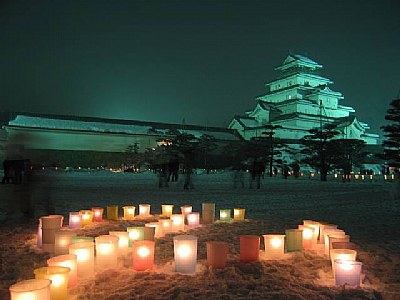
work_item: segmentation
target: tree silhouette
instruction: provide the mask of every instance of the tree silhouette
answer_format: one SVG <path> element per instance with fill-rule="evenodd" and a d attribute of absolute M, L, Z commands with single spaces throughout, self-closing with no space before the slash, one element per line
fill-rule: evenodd
<path fill-rule="evenodd" d="M 381 127 L 385 133 L 384 135 L 386 138 L 383 143 L 384 151 L 380 157 L 384 159 L 389 166 L 398 167 L 400 166 L 400 98 L 392 101 L 385 117 L 385 120 L 391 122 L 387 125 Z"/>

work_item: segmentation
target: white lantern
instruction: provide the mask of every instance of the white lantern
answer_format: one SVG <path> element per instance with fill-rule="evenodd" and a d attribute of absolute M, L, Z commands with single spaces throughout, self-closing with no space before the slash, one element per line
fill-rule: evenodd
<path fill-rule="evenodd" d="M 55 232 L 61 229 L 62 216 L 52 215 L 54 216 L 47 216 L 41 217 L 42 229 L 42 248 L 44 251 L 53 253 L 54 252 L 55 242 Z"/>
<path fill-rule="evenodd" d="M 162 229 L 164 235 L 170 232 L 171 232 L 172 228 L 172 221 L 169 219 L 161 219 L 160 218 L 159 223 Z"/>
<path fill-rule="evenodd" d="M 264 239 L 265 253 L 265 257 L 268 259 L 281 259 L 284 255 L 284 243 L 285 235 L 271 234 L 266 234 L 268 235 L 263 235 Z"/>
<path fill-rule="evenodd" d="M 176 272 L 185 273 L 185 274 L 192 273 L 196 272 L 197 256 L 197 237 L 190 235 L 181 235 L 173 237 L 174 243 L 174 254 L 175 266 Z"/>
<path fill-rule="evenodd" d="M 147 204 L 140 204 L 139 207 L 139 217 L 149 217 L 150 215 L 150 209 L 151 205 Z"/>
<path fill-rule="evenodd" d="M 193 212 L 187 215 L 187 222 L 189 227 L 195 227 L 199 226 L 200 220 L 200 214 L 197 212 Z"/>
<path fill-rule="evenodd" d="M 128 252 L 129 248 L 129 233 L 126 231 L 111 231 L 110 230 L 109 235 L 118 237 L 118 243 L 119 255 L 123 256 Z"/>
<path fill-rule="evenodd" d="M 50 300 L 50 287 L 51 281 L 47 279 L 31 279 L 27 280 L 21 281 L 13 285 L 9 288 L 11 300 Z"/>
<path fill-rule="evenodd" d="M 330 251 L 331 262 L 332 264 L 332 268 L 334 271 L 334 261 L 337 259 L 344 261 L 356 261 L 357 251 L 349 249 L 333 249 L 331 250 Z"/>
<path fill-rule="evenodd" d="M 64 230 L 60 230 L 55 233 L 55 248 L 54 253 L 55 255 L 59 255 L 68 254 L 69 252 L 69 245 L 72 244 L 72 238 L 77 235 L 73 232 Z"/>
<path fill-rule="evenodd" d="M 77 270 L 78 278 L 88 278 L 94 275 L 94 242 L 80 242 L 78 243 L 74 243 L 69 246 L 69 253 L 77 255 Z"/>
<path fill-rule="evenodd" d="M 170 218 L 172 222 L 172 231 L 174 232 L 183 231 L 185 227 L 184 220 L 184 215 L 180 214 L 172 214 Z"/>
<path fill-rule="evenodd" d="M 119 238 L 115 236 L 109 235 L 102 235 L 95 238 L 96 248 L 96 261 L 98 269 L 104 269 L 113 268 L 117 267 L 118 251 L 118 242 Z"/>

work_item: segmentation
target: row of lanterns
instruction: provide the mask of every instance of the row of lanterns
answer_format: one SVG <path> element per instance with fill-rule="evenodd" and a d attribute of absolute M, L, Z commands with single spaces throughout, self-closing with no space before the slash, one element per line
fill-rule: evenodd
<path fill-rule="evenodd" d="M 181 207 L 182 214 L 172 214 L 173 205 L 162 205 L 162 215 L 169 218 L 145 224 L 144 227 L 128 227 L 126 231 L 110 231 L 108 235 L 102 235 L 95 238 L 91 237 L 79 237 L 69 230 L 61 230 L 63 222 L 63 215 L 51 215 L 40 218 L 38 234 L 38 243 L 43 249 L 56 255 L 47 261 L 48 266 L 33 270 L 36 279 L 19 282 L 10 287 L 11 300 L 33 299 L 55 299 L 60 300 L 67 299 L 67 288 L 76 284 L 79 279 L 93 277 L 96 258 L 96 268 L 100 270 L 117 267 L 118 257 L 126 255 L 130 246 L 132 248 L 133 270 L 141 271 L 154 269 L 155 244 L 154 239 L 166 233 L 183 231 L 187 222 L 189 228 L 199 225 L 199 213 L 192 212 L 192 206 L 185 206 Z M 350 243 L 349 238 L 343 230 L 337 229 L 337 225 L 324 224 L 306 219 L 297 229 L 287 229 L 284 235 L 264 234 L 265 259 L 283 259 L 286 252 L 302 251 L 304 249 L 315 249 L 320 243 L 331 258 L 336 285 L 346 284 L 355 285 L 360 285 L 361 263 L 355 261 L 356 255 L 354 244 Z M 195 272 L 197 263 L 197 237 L 192 235 L 178 235 L 173 238 L 175 268 L 177 272 L 188 274 Z M 207 249 L 207 265 L 216 268 L 224 268 L 226 264 L 229 246 L 227 242 L 217 241 L 207 241 L 206 245 Z M 240 240 L 240 263 L 254 262 L 259 260 L 260 246 L 260 237 L 253 235 L 241 235 Z M 74 220 L 76 216 L 83 221 L 86 214 L 96 218 L 93 220 L 102 221 L 102 214 L 96 215 L 97 207 L 90 210 L 70 214 L 69 227 L 76 228 Z M 215 216 L 215 203 L 202 203 L 202 223 L 213 223 Z M 220 210 L 220 221 L 225 222 L 231 221 L 231 210 Z M 244 220 L 245 209 L 234 209 L 234 220 Z M 146 211 L 139 209 L 139 217 L 150 216 L 150 205 L 146 205 Z M 93 218 L 90 222 L 86 220 L 80 223 L 79 227 L 91 224 Z M 118 220 L 118 214 L 110 214 L 106 217 L 113 216 Z M 48 297 L 43 297 L 44 290 L 48 291 Z M 191 224 L 190 220 L 192 215 L 196 216 Z M 126 211 L 124 207 L 124 220 Z"/>

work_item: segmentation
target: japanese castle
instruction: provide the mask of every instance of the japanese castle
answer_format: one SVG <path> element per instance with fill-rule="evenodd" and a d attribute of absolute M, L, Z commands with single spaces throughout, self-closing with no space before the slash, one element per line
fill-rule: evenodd
<path fill-rule="evenodd" d="M 356 118 L 354 108 L 342 105 L 338 102 L 344 98 L 342 94 L 329 88 L 329 85 L 334 84 L 331 80 L 320 75 L 323 66 L 307 57 L 295 54 L 289 54 L 281 65 L 275 68 L 277 75 L 277 79 L 266 83 L 269 92 L 256 98 L 256 105 L 254 109 L 246 112 L 244 116 L 235 116 L 229 124 L 229 128 L 234 129 L 246 140 L 256 137 L 260 137 L 265 130 L 265 125 L 281 126 L 275 132 L 274 137 L 294 143 L 308 134 L 308 130 L 330 123 L 335 123 L 341 134 L 338 138 L 357 139 L 363 140 L 369 145 L 375 145 L 379 143 L 379 135 L 367 132 L 370 127 Z"/>

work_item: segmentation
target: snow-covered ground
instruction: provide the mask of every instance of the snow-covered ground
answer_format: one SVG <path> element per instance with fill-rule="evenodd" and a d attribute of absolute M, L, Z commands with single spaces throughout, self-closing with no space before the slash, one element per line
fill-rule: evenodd
<path fill-rule="evenodd" d="M 217 211 L 224 208 L 245 207 L 247 222 L 208 225 L 189 231 L 199 238 L 198 259 L 198 269 L 195 275 L 183 275 L 172 272 L 173 252 L 172 235 L 156 240 L 156 270 L 149 272 L 137 272 L 132 269 L 129 256 L 120 262 L 121 266 L 117 269 L 96 273 L 95 279 L 80 282 L 78 286 L 69 292 L 72 299 L 251 299 L 400 299 L 400 205 L 389 198 L 391 183 L 382 180 L 344 183 L 337 181 L 321 182 L 315 179 L 302 178 L 298 179 L 263 178 L 261 190 L 244 188 L 232 189 L 232 173 L 226 172 L 207 175 L 203 174 L 194 176 L 194 190 L 183 190 L 183 182 L 172 183 L 169 188 L 159 189 L 156 176 L 151 173 L 113 173 L 105 171 L 81 172 L 52 171 L 39 174 L 31 185 L 0 185 L 0 245 L 1 261 L 0 284 L 0 299 L 8 299 L 8 287 L 19 280 L 33 278 L 33 269 L 45 265 L 49 255 L 35 248 L 38 216 L 52 213 L 63 214 L 67 220 L 68 212 L 98 206 L 152 204 L 152 214 L 156 215 L 161 212 L 161 204 L 174 204 L 177 213 L 181 205 L 192 204 L 194 211 L 201 211 L 202 202 L 215 202 Z M 355 289 L 334 286 L 329 260 L 314 251 L 297 253 L 282 261 L 265 261 L 249 264 L 239 264 L 239 234 L 249 234 L 284 233 L 285 229 L 296 228 L 305 218 L 337 224 L 351 236 L 351 241 L 357 244 L 358 258 L 363 264 L 363 285 Z M 228 267 L 220 271 L 205 267 L 206 252 L 205 243 L 209 240 L 221 240 L 230 243 Z M 142 224 L 146 221 L 123 221 L 118 223 L 105 222 L 79 230 L 80 234 L 95 236 L 108 233 L 110 229 L 123 229 L 132 224 Z M 30 203 L 35 210 L 33 220 L 25 220 L 20 210 Z"/>

